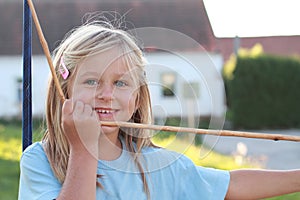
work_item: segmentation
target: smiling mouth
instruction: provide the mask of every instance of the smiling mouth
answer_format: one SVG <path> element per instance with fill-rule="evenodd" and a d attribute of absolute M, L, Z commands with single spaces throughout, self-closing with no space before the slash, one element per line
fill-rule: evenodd
<path fill-rule="evenodd" d="M 95 108 L 95 110 L 98 115 L 100 120 L 104 120 L 106 121 L 110 120 L 108 121 L 114 120 L 115 116 L 115 115 L 118 110 L 109 108 Z"/>
<path fill-rule="evenodd" d="M 99 109 L 94 110 L 98 113 L 105 114 L 111 114 L 116 111 L 112 110 L 109 110 Z"/>

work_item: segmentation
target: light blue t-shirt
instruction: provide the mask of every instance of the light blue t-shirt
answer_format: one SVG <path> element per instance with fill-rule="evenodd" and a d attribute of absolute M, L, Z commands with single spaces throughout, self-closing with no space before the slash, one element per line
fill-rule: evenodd
<path fill-rule="evenodd" d="M 150 198 L 154 200 L 191 200 L 195 199 L 208 200 L 223 200 L 226 194 L 228 188 L 230 177 L 229 172 L 220 170 L 195 166 L 190 159 L 183 155 L 161 148 L 148 147 L 143 149 L 143 158 L 140 159 L 144 169 L 150 193 Z M 142 179 L 130 153 L 124 149 L 124 143 L 122 140 L 123 146 L 123 151 L 121 155 L 118 159 L 111 161 L 105 161 L 99 160 L 97 173 L 103 175 L 97 180 L 102 184 L 103 189 L 97 187 L 97 199 L 101 200 L 106 199 L 142 200 L 147 198 L 146 194 L 144 193 Z M 22 155 L 20 165 L 21 169 L 19 191 L 19 200 L 33 200 L 37 199 L 42 200 L 49 200 L 54 199 L 58 196 L 61 189 L 61 185 L 53 173 L 41 142 L 37 142 L 28 147 Z"/>

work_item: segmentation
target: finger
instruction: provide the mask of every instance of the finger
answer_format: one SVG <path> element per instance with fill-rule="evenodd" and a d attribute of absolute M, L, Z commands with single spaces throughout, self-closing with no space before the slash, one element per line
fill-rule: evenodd
<path fill-rule="evenodd" d="M 88 104 L 85 104 L 84 107 L 84 113 L 85 113 L 90 116 L 92 115 L 93 111 L 92 107 Z"/>
<path fill-rule="evenodd" d="M 73 113 L 76 114 L 81 115 L 84 111 L 84 103 L 80 101 L 76 101 L 74 106 L 74 110 Z"/>
<path fill-rule="evenodd" d="M 62 108 L 62 112 L 68 115 L 72 113 L 73 111 L 73 105 L 72 100 L 68 99 L 66 99 L 63 104 Z"/>
<path fill-rule="evenodd" d="M 94 109 L 91 115 L 99 121 L 99 118 L 97 113 Z"/>

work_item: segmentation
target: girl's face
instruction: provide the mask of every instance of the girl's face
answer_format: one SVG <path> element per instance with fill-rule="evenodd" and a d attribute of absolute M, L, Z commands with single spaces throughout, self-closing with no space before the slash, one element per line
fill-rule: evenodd
<path fill-rule="evenodd" d="M 100 121 L 128 121 L 138 107 L 137 98 L 139 87 L 134 80 L 133 74 L 125 64 L 122 56 L 119 52 L 117 48 L 113 48 L 113 49 L 88 57 L 80 63 L 76 77 L 71 80 L 71 98 L 75 101 L 79 100 L 87 104 L 91 105 L 93 109 L 97 112 Z M 102 126 L 102 131 L 105 133 L 114 132 L 118 132 L 118 127 L 108 127 Z"/>

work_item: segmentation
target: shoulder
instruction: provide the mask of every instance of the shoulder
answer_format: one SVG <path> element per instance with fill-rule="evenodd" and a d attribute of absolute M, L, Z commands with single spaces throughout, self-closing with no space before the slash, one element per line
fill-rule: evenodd
<path fill-rule="evenodd" d="M 50 169 L 49 161 L 43 148 L 43 143 L 41 142 L 36 142 L 27 147 L 22 154 L 20 162 L 20 166 L 22 170 L 27 170 L 32 171 L 33 169 L 37 170 L 38 169 Z M 36 167 L 31 167 L 34 166 Z"/>
<path fill-rule="evenodd" d="M 189 158 L 184 155 L 164 148 L 154 147 L 147 147 L 142 150 L 142 151 L 148 170 L 153 171 L 162 169 L 169 170 L 180 170 L 189 168 L 190 166 L 194 166 L 194 164 Z"/>
<path fill-rule="evenodd" d="M 25 154 L 33 152 L 44 152 L 43 147 L 43 143 L 41 142 L 36 142 L 30 145 L 24 150 L 23 154 Z"/>
<path fill-rule="evenodd" d="M 228 170 L 226 171 L 198 166 L 193 163 L 191 159 L 184 155 L 179 153 L 175 152 L 162 148 L 154 148 L 145 148 L 143 154 L 145 158 L 148 172 L 150 172 L 151 176 L 151 181 L 162 188 L 161 183 L 169 183 L 166 185 L 173 185 L 174 191 L 177 191 L 175 196 L 179 199 L 224 199 L 230 179 Z"/>
<path fill-rule="evenodd" d="M 149 170 L 153 171 L 157 170 L 170 171 L 179 175 L 183 178 L 189 177 L 194 177 L 198 176 L 202 179 L 210 180 L 214 182 L 219 180 L 229 181 L 229 175 L 230 175 L 228 171 L 211 168 L 199 166 L 195 165 L 192 160 L 188 157 L 186 155 L 169 150 L 162 148 L 150 147 L 143 150 L 145 151 L 143 153 L 147 166 Z"/>
<path fill-rule="evenodd" d="M 42 142 L 36 142 L 26 148 L 21 157 L 20 164 L 20 170 L 19 193 L 19 199 L 54 199 L 58 194 L 60 190 L 61 186 L 60 182 L 58 180 L 54 175 L 52 171 L 51 167 L 44 150 Z"/>
<path fill-rule="evenodd" d="M 48 160 L 47 159 L 45 152 L 43 148 L 43 143 L 41 142 L 36 142 L 32 144 L 26 148 L 22 154 L 21 159 L 22 160 L 26 159 L 27 158 L 33 157 L 34 156 L 35 158 L 39 157 L 41 159 L 46 160 L 44 159 Z"/>

